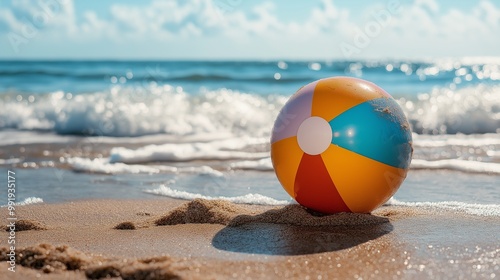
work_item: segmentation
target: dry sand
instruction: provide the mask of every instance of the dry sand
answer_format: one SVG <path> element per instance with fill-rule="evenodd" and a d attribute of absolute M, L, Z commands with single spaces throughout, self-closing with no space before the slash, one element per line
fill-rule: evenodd
<path fill-rule="evenodd" d="M 79 279 L 112 277 L 128 279 L 283 279 L 417 279 L 428 278 L 451 279 L 495 279 L 500 277 L 500 218 L 476 216 L 429 209 L 389 206 L 382 207 L 371 214 L 340 214 L 324 216 L 308 211 L 297 205 L 274 207 L 238 205 L 222 201 L 157 199 L 159 200 L 97 200 L 66 203 L 19 206 L 17 212 L 23 231 L 16 232 L 17 264 L 15 273 L 7 271 L 7 230 L 0 235 L 1 279 Z M 6 218 L 7 209 L 2 208 L 0 212 Z"/>

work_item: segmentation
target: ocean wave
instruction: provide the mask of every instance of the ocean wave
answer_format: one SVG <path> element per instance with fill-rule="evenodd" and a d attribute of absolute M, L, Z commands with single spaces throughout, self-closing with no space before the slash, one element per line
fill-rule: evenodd
<path fill-rule="evenodd" d="M 246 146 L 260 144 L 267 144 L 267 139 L 237 138 L 233 138 L 220 141 L 215 141 L 204 143 L 180 143 L 174 144 L 152 145 L 145 146 L 138 149 L 132 149 L 120 147 L 113 148 L 110 153 L 110 162 L 136 163 L 162 161 L 175 161 L 173 162 L 200 160 L 218 160 L 241 159 L 254 159 L 263 158 L 268 156 L 268 152 L 251 152 L 239 151 Z"/>
<path fill-rule="evenodd" d="M 215 197 L 207 196 L 201 194 L 182 191 L 176 190 L 164 185 L 162 185 L 157 188 L 144 191 L 147 193 L 181 199 L 190 200 L 196 199 L 219 200 L 224 200 L 239 204 L 245 204 L 268 205 L 286 205 L 292 203 L 289 201 L 282 200 L 278 200 L 259 194 L 248 194 L 240 196 L 232 197 L 219 196 Z"/>
<path fill-rule="evenodd" d="M 129 144 L 133 145 L 137 144 L 160 143 L 189 143 L 215 141 L 228 139 L 235 136 L 230 133 L 200 133 L 180 136 L 176 135 L 158 134 L 138 136 L 126 136 L 122 137 L 104 136 L 96 136 L 66 135 L 55 134 L 51 132 L 47 132 L 24 130 L 5 129 L 7 130 L 0 130 L 0 146 L 19 145 L 46 144 L 65 144 L 69 146 L 76 143 L 80 143 L 96 145 L 104 144 L 121 146 Z"/>
<path fill-rule="evenodd" d="M 400 206 L 415 207 L 433 209 L 440 209 L 463 213 L 480 216 L 500 216 L 500 204 L 476 204 L 468 203 L 453 201 L 431 202 L 406 202 L 400 201 L 392 198 L 384 205 L 395 206 Z"/>
<path fill-rule="evenodd" d="M 195 82 L 224 81 L 244 82 L 265 83 L 282 83 L 286 82 L 295 83 L 304 82 L 302 83 L 307 83 L 316 79 L 315 77 L 299 76 L 283 76 L 280 74 L 279 78 L 275 78 L 274 75 L 259 76 L 255 77 L 227 75 L 219 74 L 187 74 L 189 75 L 184 75 L 165 77 L 154 81 L 161 82 L 165 82 L 186 81 Z M 144 79 L 148 79 L 145 76 Z"/>
<path fill-rule="evenodd" d="M 62 71 L 56 71 L 37 69 L 1 69 L 0 71 L 0 75 L 6 76 L 9 75 L 15 76 L 20 75 L 52 75 L 57 76 L 62 75 L 66 75 L 66 73 Z"/>
<path fill-rule="evenodd" d="M 16 206 L 20 206 L 34 204 L 42 203 L 44 202 L 42 198 L 36 197 L 28 197 L 23 200 L 19 202 L 15 202 L 14 205 Z M 6 207 L 9 205 L 2 205 L 1 207 Z"/>
<path fill-rule="evenodd" d="M 266 97 L 232 91 L 225 89 L 210 91 L 197 95 L 191 95 L 170 86 L 152 86 L 147 89 L 116 86 L 108 92 L 100 92 L 75 96 L 62 92 L 56 92 L 48 95 L 38 96 L 34 102 L 25 101 L 21 102 L 4 97 L 0 101 L 0 128 L 11 128 L 23 130 L 31 130 L 54 131 L 59 134 L 68 134 L 125 137 L 155 134 L 182 135 L 209 133 L 229 133 L 250 135 L 254 137 L 269 135 L 272 124 L 279 110 L 284 104 L 287 98 L 282 96 L 270 96 Z"/>
<path fill-rule="evenodd" d="M 203 74 L 215 72 L 230 73 L 236 69 L 254 70 L 252 72 L 266 72 L 279 69 L 293 72 L 306 70 L 344 73 L 353 69 L 366 71 L 389 72 L 407 72 L 411 70 L 411 74 L 424 74 L 436 76 L 441 73 L 454 73 L 458 69 L 462 69 L 468 73 L 480 72 L 484 66 L 495 66 L 500 64 L 499 57 L 486 57 L 482 58 L 445 59 L 413 60 L 351 60 L 281 61 L 104 61 L 8 61 L 0 61 L 0 75 L 30 75 L 81 76 L 94 75 L 98 77 L 102 75 L 111 75 L 120 76 L 133 69 L 138 70 L 153 69 L 160 73 L 169 73 L 175 70 L 187 73 L 181 77 L 193 75 L 211 77 L 211 74 Z M 134 78 L 142 77 L 140 71 L 135 71 Z M 231 75 L 221 74 L 213 77 L 221 76 L 226 77 Z"/>
<path fill-rule="evenodd" d="M 500 158 L 500 151 L 496 150 L 498 151 L 492 150 L 488 150 L 486 153 L 488 156 L 495 159 L 496 158 Z"/>
<path fill-rule="evenodd" d="M 415 170 L 418 169 L 439 169 L 454 170 L 458 171 L 475 173 L 496 174 L 500 174 L 500 163 L 481 162 L 477 161 L 473 161 L 458 159 L 450 159 L 436 160 L 432 161 L 420 159 L 413 159 L 411 163 L 411 169 Z"/>
<path fill-rule="evenodd" d="M 500 133 L 500 86 L 488 86 L 481 84 L 481 85 L 454 90 L 447 88 L 436 88 L 431 93 L 418 95 L 418 100 L 413 100 L 399 99 L 400 103 L 408 118 L 414 132 L 421 134 L 453 134 L 462 133 L 467 134 Z"/>
<path fill-rule="evenodd" d="M 104 72 L 100 73 L 94 71 L 85 73 L 60 70 L 38 69 L 30 69 L 25 68 L 25 69 L 0 69 L 0 75 L 4 76 L 26 76 L 27 79 L 31 76 L 50 76 L 58 78 L 59 77 L 70 77 L 86 79 L 98 79 L 109 78 L 109 74 Z"/>
<path fill-rule="evenodd" d="M 60 92 L 37 96 L 30 101 L 28 97 L 19 102 L 15 96 L 3 95 L 0 100 L 0 129 L 9 128 L 23 130 L 53 131 L 59 134 L 87 135 L 121 137 L 133 137 L 156 134 L 176 135 L 180 136 L 198 134 L 223 133 L 256 137 L 269 137 L 276 116 L 289 97 L 273 95 L 264 96 L 225 89 L 211 90 L 203 90 L 197 94 L 188 93 L 168 85 L 161 86 L 152 85 L 147 88 L 128 86 L 116 86 L 107 91 L 76 95 Z M 413 131 L 419 134 L 479 134 L 500 132 L 500 87 L 479 85 L 453 91 L 444 88 L 435 90 L 428 94 L 422 94 L 415 100 L 400 98 L 399 102 L 408 118 Z"/>
<path fill-rule="evenodd" d="M 273 83 L 278 83 L 288 82 L 295 83 L 302 82 L 306 83 L 316 79 L 316 77 L 310 76 L 299 76 L 295 75 L 287 76 L 281 76 L 277 80 L 273 75 L 251 76 L 245 75 L 239 76 L 232 74 L 195 73 L 177 74 L 172 75 L 162 74 L 153 76 L 148 72 L 142 74 L 138 73 L 133 76 L 133 80 L 143 83 L 148 83 L 153 81 L 157 83 L 168 82 L 177 82 L 181 81 L 188 82 L 227 82 L 231 81 L 236 82 Z M 46 76 L 58 78 L 62 77 L 86 80 L 96 80 L 100 81 L 109 80 L 113 77 L 125 77 L 127 73 L 119 72 L 111 74 L 108 72 L 102 72 L 100 73 L 95 71 L 89 72 L 74 72 L 61 70 L 35 69 L 4 69 L 0 71 L 0 75 L 4 76 L 26 76 L 27 79 L 31 76 Z"/>
<path fill-rule="evenodd" d="M 78 172 L 86 172 L 108 174 L 114 174 L 127 173 L 136 174 L 143 173 L 147 174 L 168 173 L 180 174 L 183 173 L 203 175 L 208 175 L 216 177 L 224 177 L 223 173 L 205 165 L 201 166 L 194 166 L 180 167 L 160 165 L 145 165 L 118 163 L 110 162 L 108 158 L 100 158 L 92 159 L 76 157 L 72 157 L 65 160 L 72 170 Z"/>
<path fill-rule="evenodd" d="M 413 140 L 413 147 L 424 148 L 437 148 L 454 146 L 475 147 L 482 147 L 489 146 L 500 145 L 500 135 L 491 133 L 481 134 L 468 135 L 460 134 L 454 135 L 451 138 L 450 135 L 419 135 L 414 132 L 412 136 Z"/>
<path fill-rule="evenodd" d="M 0 159 L 0 165 L 7 165 L 19 163 L 23 161 L 23 159 L 21 158 L 11 158 L 7 159 Z"/>
<path fill-rule="evenodd" d="M 266 158 L 265 158 L 258 160 L 248 160 L 235 162 L 230 164 L 231 169 L 238 170 L 238 169 L 242 170 L 246 170 L 267 171 L 273 171 L 274 169 L 272 162 L 270 157 Z"/>

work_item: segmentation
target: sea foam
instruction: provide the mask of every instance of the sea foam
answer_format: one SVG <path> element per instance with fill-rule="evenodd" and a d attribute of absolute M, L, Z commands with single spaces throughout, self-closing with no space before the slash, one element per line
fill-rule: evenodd
<path fill-rule="evenodd" d="M 112 162 L 107 158 L 100 158 L 92 159 L 76 157 L 66 159 L 66 161 L 73 171 L 109 174 L 129 173 L 134 174 L 144 173 L 148 174 L 165 173 L 173 173 L 177 174 L 181 173 L 209 175 L 216 177 L 222 177 L 223 173 L 205 165 L 199 166 L 191 166 L 179 167 L 164 165 L 150 165 L 128 164 L 117 162 Z"/>
<path fill-rule="evenodd" d="M 283 96 L 262 96 L 234 91 L 222 88 L 214 91 L 207 91 L 196 94 L 183 92 L 169 85 L 159 86 L 152 85 L 147 88 L 115 86 L 107 91 L 88 93 L 74 96 L 61 91 L 37 96 L 34 102 L 12 100 L 5 97 L 0 101 L 4 109 L 0 111 L 0 128 L 12 128 L 22 130 L 31 130 L 54 131 L 60 134 L 78 134 L 121 137 L 153 134 L 186 135 L 204 133 L 229 133 L 250 135 L 254 137 L 269 134 L 274 118 L 287 99 Z"/>
<path fill-rule="evenodd" d="M 273 123 L 279 111 L 287 100 L 289 96 L 277 95 L 262 95 L 236 91 L 223 88 L 215 90 L 202 90 L 188 93 L 169 85 L 151 85 L 147 87 L 116 86 L 104 91 L 74 95 L 60 91 L 47 94 L 39 94 L 33 102 L 24 100 L 20 102 L 13 98 L 3 96 L 0 102 L 4 109 L 0 111 L 0 128 L 11 128 L 21 130 L 32 130 L 53 131 L 59 134 L 77 134 L 121 137 L 157 134 L 178 135 L 187 135 L 203 133 L 230 133 L 236 135 L 249 135 L 253 137 L 269 137 Z M 480 84 L 455 90 L 443 87 L 410 99 L 402 98 L 398 100 L 409 119 L 413 131 L 422 134 L 464 133 L 469 134 L 498 133 L 500 125 L 500 87 Z"/>
<path fill-rule="evenodd" d="M 500 86 L 489 86 L 481 84 L 477 86 L 471 86 L 455 90 L 448 88 L 436 88 L 429 93 L 424 93 L 419 95 L 417 100 L 407 100 L 403 98 L 399 100 L 409 120 L 412 127 L 412 131 L 422 134 L 453 134 L 460 133 L 471 134 L 494 133 L 500 132 Z"/>
<path fill-rule="evenodd" d="M 197 199 L 216 200 L 223 200 L 228 201 L 239 204 L 245 204 L 268 205 L 285 205 L 290 204 L 290 201 L 281 200 L 277 200 L 260 194 L 248 194 L 240 196 L 230 197 L 220 196 L 214 197 L 202 195 L 202 194 L 186 192 L 173 189 L 165 185 L 162 185 L 157 188 L 148 190 L 144 192 L 158 195 L 165 196 L 182 199 L 189 200 Z"/>
<path fill-rule="evenodd" d="M 430 161 L 421 159 L 413 159 L 411 163 L 411 169 L 443 169 L 460 171 L 467 172 L 479 173 L 496 174 L 500 174 L 500 163 L 483 162 L 463 160 L 461 159 L 447 159 Z"/>
<path fill-rule="evenodd" d="M 36 197 L 28 197 L 23 200 L 18 202 L 15 202 L 14 205 L 16 206 L 20 206 L 34 204 L 42 203 L 44 202 L 42 198 Z M 0 207 L 7 207 L 7 205 L 3 205 Z"/>
<path fill-rule="evenodd" d="M 267 144 L 267 139 L 247 138 L 234 138 L 224 140 L 208 142 L 188 143 L 181 143 L 157 145 L 150 145 L 142 147 L 138 149 L 131 149 L 119 147 L 111 149 L 110 162 L 135 163 L 157 161 L 175 161 L 208 160 L 248 159 L 256 159 L 269 156 L 267 152 L 246 152 L 240 150 L 250 145 Z"/>
<path fill-rule="evenodd" d="M 439 209 L 446 210 L 480 216 L 500 216 L 500 204 L 477 204 L 454 201 L 430 202 L 406 202 L 400 201 L 392 198 L 384 205 L 393 206 L 397 206 L 414 207 L 430 209 Z"/>

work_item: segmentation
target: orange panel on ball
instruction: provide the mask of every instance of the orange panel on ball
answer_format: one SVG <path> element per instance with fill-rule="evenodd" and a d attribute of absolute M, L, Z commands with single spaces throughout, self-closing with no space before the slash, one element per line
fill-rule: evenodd
<path fill-rule="evenodd" d="M 390 97 L 386 92 L 374 84 L 357 78 L 341 77 L 336 77 L 319 80 L 315 88 L 312 103 L 312 116 L 318 116 L 328 121 L 330 121 L 338 115 L 352 107 L 369 100 L 382 97 Z"/>
<path fill-rule="evenodd" d="M 304 153 L 298 169 L 295 181 L 295 198 L 297 202 L 306 207 L 321 212 L 326 213 L 351 212 L 342 199 L 333 183 L 320 155 L 311 155 Z"/>
<path fill-rule="evenodd" d="M 303 153 L 298 144 L 296 136 L 280 140 L 271 144 L 271 156 L 273 165 L 278 178 L 280 182 L 284 188 L 291 197 L 294 197 L 294 188 L 295 178 Z"/>
<path fill-rule="evenodd" d="M 368 213 L 378 207 L 392 196 L 406 177 L 407 170 L 390 166 L 363 156 L 335 145 L 331 145 L 321 156 L 330 175 L 337 188 L 340 195 L 345 203 L 353 212 L 364 213 Z"/>

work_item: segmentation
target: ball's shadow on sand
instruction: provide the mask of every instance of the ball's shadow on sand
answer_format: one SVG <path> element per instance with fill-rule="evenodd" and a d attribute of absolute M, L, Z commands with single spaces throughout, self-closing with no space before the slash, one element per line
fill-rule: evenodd
<path fill-rule="evenodd" d="M 281 255 L 299 255 L 335 251 L 353 247 L 384 235 L 392 231 L 393 227 L 388 218 L 368 214 L 342 213 L 326 215 L 309 210 L 297 204 L 291 204 L 261 212 L 257 209 L 248 205 L 237 205 L 228 201 L 196 199 L 179 206 L 160 218 L 155 218 L 154 222 L 155 226 L 162 226 L 182 224 L 220 224 L 226 226 L 212 238 L 212 244 L 215 248 L 226 251 L 256 254 Z"/>
<path fill-rule="evenodd" d="M 298 226 L 282 224 L 252 222 L 236 226 L 227 226 L 216 234 L 212 241 L 213 246 L 218 249 L 227 251 L 254 254 L 281 255 L 301 255 L 336 251 L 350 248 L 385 235 L 393 230 L 392 224 L 383 218 L 381 218 L 381 224 L 355 225 L 331 226 Z"/>

